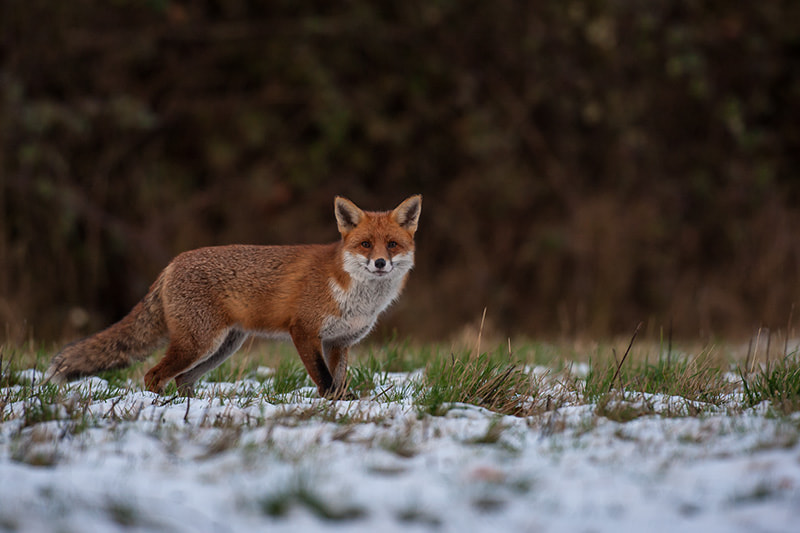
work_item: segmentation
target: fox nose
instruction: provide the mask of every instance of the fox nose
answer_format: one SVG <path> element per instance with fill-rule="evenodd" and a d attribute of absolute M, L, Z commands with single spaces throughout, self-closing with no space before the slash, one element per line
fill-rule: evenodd
<path fill-rule="evenodd" d="M 379 269 L 383 269 L 386 265 L 386 260 L 382 258 L 377 258 L 374 262 L 375 267 Z"/>

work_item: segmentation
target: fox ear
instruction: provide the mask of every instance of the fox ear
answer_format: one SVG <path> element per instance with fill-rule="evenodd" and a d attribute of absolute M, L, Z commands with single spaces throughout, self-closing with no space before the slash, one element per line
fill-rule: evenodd
<path fill-rule="evenodd" d="M 421 211 L 422 195 L 415 195 L 408 198 L 397 207 L 393 211 L 391 215 L 394 221 L 413 235 L 416 230 L 419 217 Z"/>
<path fill-rule="evenodd" d="M 339 231 L 344 236 L 356 227 L 364 217 L 364 212 L 348 199 L 338 196 L 335 199 L 335 214 Z"/>

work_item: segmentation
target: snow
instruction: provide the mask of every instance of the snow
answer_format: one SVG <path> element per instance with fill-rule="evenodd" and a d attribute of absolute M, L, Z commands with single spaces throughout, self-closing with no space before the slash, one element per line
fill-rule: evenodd
<path fill-rule="evenodd" d="M 300 389 L 271 405 L 260 396 L 260 381 L 206 384 L 195 398 L 163 398 L 135 387 L 112 394 L 97 394 L 109 385 L 97 377 L 70 384 L 74 405 L 60 414 L 61 418 L 24 427 L 24 401 L 5 404 L 0 429 L 0 531 L 151 531 L 232 532 L 258 530 L 387 532 L 402 531 L 550 531 L 645 532 L 674 531 L 797 531 L 800 520 L 800 417 L 772 417 L 765 406 L 743 411 L 707 409 L 698 416 L 643 416 L 622 424 L 598 415 L 594 406 L 574 404 L 528 418 L 501 416 L 474 405 L 454 404 L 444 416 L 420 415 L 409 397 L 389 402 L 382 398 L 332 402 L 315 398 L 313 389 Z M 677 413 L 684 400 L 656 395 L 631 396 L 630 403 L 644 402 L 657 413 Z M 71 413 L 84 413 L 89 426 L 77 430 Z M 390 376 L 399 385 L 415 376 L 397 374 Z M 10 398 L 11 389 L 0 389 L 0 398 Z"/>

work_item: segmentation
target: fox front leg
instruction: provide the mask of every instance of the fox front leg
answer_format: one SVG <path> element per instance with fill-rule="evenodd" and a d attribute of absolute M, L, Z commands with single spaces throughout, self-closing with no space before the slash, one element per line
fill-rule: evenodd
<path fill-rule="evenodd" d="M 333 378 L 324 360 L 321 341 L 318 335 L 310 334 L 305 328 L 297 325 L 290 327 L 290 335 L 301 359 L 308 373 L 312 380 L 316 385 L 320 396 L 325 397 L 329 395 L 333 388 Z"/>
<path fill-rule="evenodd" d="M 347 372 L 349 348 L 345 346 L 326 346 L 325 357 L 328 367 L 333 379 L 331 396 L 336 399 L 344 399 L 348 397 L 347 390 Z"/>

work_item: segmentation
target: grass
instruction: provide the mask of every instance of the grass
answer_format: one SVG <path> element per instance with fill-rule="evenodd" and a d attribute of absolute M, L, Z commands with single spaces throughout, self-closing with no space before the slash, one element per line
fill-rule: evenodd
<path fill-rule="evenodd" d="M 749 408 L 764 402 L 768 402 L 770 406 L 782 414 L 787 414 L 800 411 L 800 361 L 795 353 L 785 357 L 775 364 L 767 364 L 753 372 L 749 372 L 743 367 L 739 367 L 738 372 L 741 378 L 744 393 L 745 403 Z"/>
<path fill-rule="evenodd" d="M 311 381 L 308 376 L 305 369 L 298 359 L 289 359 L 288 358 L 280 361 L 272 377 L 271 390 L 276 394 L 288 394 L 302 387 L 311 386 Z"/>
<path fill-rule="evenodd" d="M 495 444 L 500 441 L 500 439 L 506 427 L 503 422 L 501 417 L 495 417 L 490 421 L 484 434 L 466 441 L 472 444 Z"/>
<path fill-rule="evenodd" d="M 775 413 L 784 415 L 800 411 L 800 365 L 796 351 L 762 363 L 748 357 L 744 363 L 722 349 L 702 347 L 694 356 L 657 343 L 634 344 L 633 339 L 602 345 L 523 343 L 512 352 L 510 344 L 479 353 L 469 349 L 455 349 L 433 344 L 419 346 L 391 339 L 387 344 L 354 350 L 348 375 L 350 389 L 358 399 L 383 403 L 411 403 L 420 416 L 445 416 L 454 406 L 469 404 L 503 415 L 528 416 L 555 410 L 566 405 L 593 405 L 597 415 L 622 422 L 644 416 L 693 416 L 709 409 L 743 410 L 767 402 Z M 61 422 L 65 433 L 76 434 L 98 424 L 97 415 L 90 412 L 91 403 L 109 400 L 116 401 L 129 392 L 140 390 L 146 364 L 100 374 L 107 383 L 88 381 L 79 386 L 38 385 L 30 369 L 45 369 L 54 350 L 31 344 L 23 347 L 1 346 L 0 351 L 0 422 L 19 420 L 23 429 L 52 421 Z M 268 344 L 251 346 L 204 377 L 200 384 L 203 397 L 213 398 L 218 405 L 245 409 L 261 405 L 292 402 L 297 394 L 316 398 L 312 383 L 292 347 Z M 332 404 L 321 400 L 301 413 L 292 411 L 289 418 L 317 418 L 346 425 L 365 419 L 362 414 L 325 407 Z M 140 416 L 139 411 L 117 409 L 115 402 L 105 415 L 115 421 Z M 677 409 L 656 406 L 647 395 L 660 395 L 683 402 Z M 173 387 L 159 401 L 163 405 L 182 400 Z M 574 360 L 589 364 L 585 374 L 571 372 Z M 247 423 L 263 423 L 262 417 L 256 417 Z M 737 379 L 731 379 L 731 369 L 737 369 Z M 546 370 L 532 373 L 533 365 Z"/>
<path fill-rule="evenodd" d="M 716 414 L 746 414 L 743 418 L 774 417 L 779 427 L 748 447 L 748 452 L 774 448 L 795 449 L 800 435 L 800 365 L 796 351 L 779 358 L 762 351 L 758 359 L 725 347 L 688 349 L 623 339 L 606 344 L 572 344 L 518 343 L 512 351 L 507 342 L 487 351 L 432 344 L 421 346 L 402 341 L 352 350 L 348 383 L 357 401 L 333 401 L 319 398 L 294 350 L 265 345 L 245 350 L 202 379 L 193 398 L 181 397 L 174 388 L 159 398 L 142 391 L 143 374 L 156 357 L 144 364 L 103 374 L 104 381 L 93 378 L 66 385 L 40 384 L 35 369 L 44 370 L 52 353 L 36 348 L 3 348 L 0 360 L 0 442 L 7 461 L 48 472 L 96 449 L 96 443 L 109 450 L 138 438 L 173 459 L 213 478 L 219 469 L 275 466 L 286 483 L 263 485 L 241 495 L 239 501 L 258 517 L 281 522 L 302 513 L 341 527 L 365 518 L 372 509 L 362 500 L 323 490 L 325 483 L 312 483 L 333 474 L 324 467 L 334 454 L 369 453 L 368 471 L 401 481 L 430 457 L 432 438 L 474 450 L 476 457 L 497 457 L 509 462 L 535 440 L 543 440 L 554 452 L 581 445 L 582 437 L 596 428 L 610 428 L 615 439 L 634 440 L 640 427 L 631 421 L 647 417 L 700 417 Z M 468 504 L 479 513 L 500 513 L 513 499 L 514 492 L 530 492 L 535 480 L 529 474 L 503 469 L 468 469 Z M 99 514 L 121 529 L 142 529 L 154 525 L 139 503 L 112 496 L 94 505 Z M 435 529 L 444 520 L 423 506 L 400 503 L 390 511 L 398 522 Z M 688 446 L 703 447 L 711 432 L 740 431 L 735 427 L 716 429 L 719 418 L 708 416 L 709 426 L 674 436 Z M 745 502 L 776 497 L 776 486 L 767 484 L 732 494 L 732 501 Z M 463 466 L 455 465 L 452 471 L 458 480 Z"/>
<path fill-rule="evenodd" d="M 313 483 L 302 477 L 298 477 L 295 481 L 290 483 L 286 488 L 263 497 L 258 503 L 263 514 L 275 518 L 285 518 L 293 508 L 297 507 L 306 509 L 318 518 L 329 521 L 342 522 L 355 520 L 366 516 L 366 510 L 358 505 L 341 503 L 337 504 L 332 503 L 325 497 L 314 490 Z"/>
<path fill-rule="evenodd" d="M 653 362 L 642 360 L 621 367 L 616 361 L 593 362 L 585 381 L 584 396 L 587 401 L 598 402 L 610 394 L 621 391 L 635 392 L 680 397 L 693 402 L 700 402 L 715 406 L 720 406 L 727 402 L 735 386 L 727 379 L 725 367 L 707 354 L 703 353 L 695 357 L 687 357 L 678 359 L 661 356 Z"/>
<path fill-rule="evenodd" d="M 361 398 L 369 396 L 376 389 L 376 380 L 378 385 L 386 385 L 388 373 L 386 369 L 387 364 L 382 364 L 371 352 L 367 358 L 354 364 L 349 370 L 349 389 L 354 392 L 357 397 Z"/>
<path fill-rule="evenodd" d="M 133 528 L 136 526 L 143 525 L 143 517 L 145 513 L 141 511 L 135 506 L 129 502 L 124 500 L 111 497 L 107 497 L 104 506 L 106 512 L 112 521 L 124 529 Z"/>
<path fill-rule="evenodd" d="M 519 415 L 526 415 L 526 405 L 532 397 L 537 395 L 536 385 L 529 375 L 523 370 L 521 363 L 495 354 L 484 353 L 474 356 L 469 353 L 448 357 L 439 357 L 430 362 L 425 369 L 425 375 L 415 396 L 415 401 L 420 412 L 434 415 L 441 414 L 452 403 L 464 403 L 476 405 L 502 414 Z"/>

